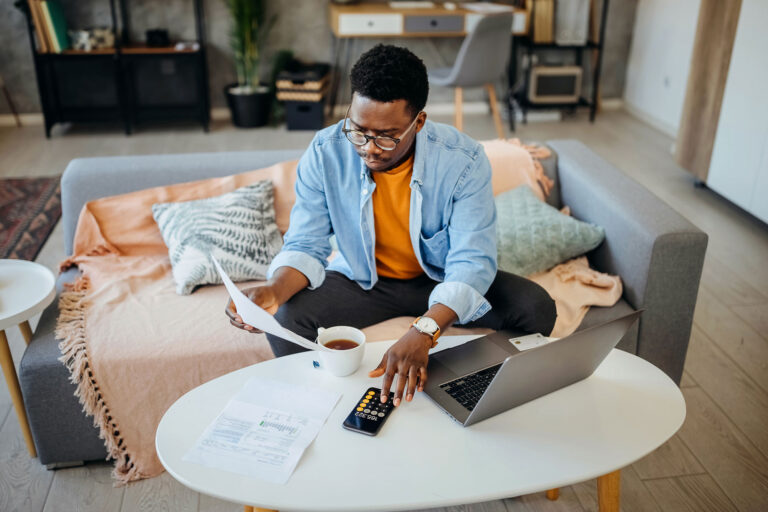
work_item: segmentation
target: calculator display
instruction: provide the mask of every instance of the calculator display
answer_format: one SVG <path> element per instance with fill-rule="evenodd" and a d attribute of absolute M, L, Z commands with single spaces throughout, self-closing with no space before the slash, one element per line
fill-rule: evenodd
<path fill-rule="evenodd" d="M 367 391 L 357 403 L 346 419 L 343 424 L 344 428 L 366 434 L 371 436 L 376 435 L 394 407 L 392 404 L 394 397 L 394 393 L 390 392 L 387 402 L 382 404 L 380 400 L 380 389 L 376 388 L 369 388 Z"/>

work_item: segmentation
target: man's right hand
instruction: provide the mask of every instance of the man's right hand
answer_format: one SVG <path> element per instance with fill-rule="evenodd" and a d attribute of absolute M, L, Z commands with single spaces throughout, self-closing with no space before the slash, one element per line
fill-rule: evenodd
<path fill-rule="evenodd" d="M 275 291 L 272 285 L 266 284 L 242 290 L 243 294 L 255 304 L 274 316 L 280 305 Z M 242 317 L 238 314 L 234 303 L 230 298 L 225 309 L 225 312 L 229 319 L 231 324 L 241 329 L 254 333 L 261 333 L 262 331 L 248 324 L 244 323 Z"/>

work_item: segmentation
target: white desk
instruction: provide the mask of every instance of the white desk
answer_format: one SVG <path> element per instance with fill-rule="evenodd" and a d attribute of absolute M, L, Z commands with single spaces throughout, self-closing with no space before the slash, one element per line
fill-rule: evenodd
<path fill-rule="evenodd" d="M 685 404 L 679 389 L 662 371 L 636 356 L 615 349 L 591 378 L 464 429 L 421 393 L 394 411 L 376 438 L 344 430 L 341 423 L 369 385 L 379 386 L 381 379 L 369 379 L 366 373 L 377 365 L 390 342 L 369 343 L 361 369 L 350 377 L 338 378 L 312 368 L 312 353 L 304 353 L 260 363 L 212 380 L 181 397 L 165 414 L 156 433 L 156 448 L 162 464 L 175 479 L 193 490 L 230 501 L 271 509 L 340 512 L 407 510 L 486 501 L 548 490 L 600 477 L 601 510 L 619 511 L 618 471 L 656 449 L 679 429 L 685 417 Z M 313 385 L 344 393 L 314 443 L 307 450 L 287 484 L 277 485 L 183 461 L 182 457 L 246 381 L 255 376 Z M 441 346 L 475 337 L 459 336 L 441 338 Z M 370 491 L 372 498 L 360 499 Z"/>
<path fill-rule="evenodd" d="M 329 99 L 330 115 L 333 116 L 339 87 L 350 67 L 350 58 L 359 56 L 354 48 L 356 41 L 367 38 L 430 38 L 463 37 L 470 33 L 485 14 L 458 7 L 451 9 L 446 9 L 443 2 L 436 2 L 433 7 L 414 8 L 394 7 L 385 2 L 365 2 L 341 5 L 330 2 L 328 6 L 328 17 L 332 35 L 332 44 L 331 57 L 332 71 Z M 527 34 L 529 30 L 531 9 L 529 5 L 528 9 L 508 8 L 514 12 L 513 24 L 510 30 L 510 36 Z M 341 68 L 341 57 L 344 53 L 344 64 Z"/>
<path fill-rule="evenodd" d="M 28 320 L 45 309 L 54 299 L 56 294 L 54 276 L 45 266 L 29 261 L 5 259 L 0 261 L 0 363 L 20 424 L 31 457 L 36 457 L 36 451 L 27 419 L 23 400 L 5 331 L 9 327 L 18 325 L 27 344 L 31 341 L 32 333 Z"/>

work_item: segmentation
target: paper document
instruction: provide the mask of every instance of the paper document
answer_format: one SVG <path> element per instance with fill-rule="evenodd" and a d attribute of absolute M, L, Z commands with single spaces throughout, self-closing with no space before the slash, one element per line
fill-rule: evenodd
<path fill-rule="evenodd" d="M 341 396 L 337 393 L 306 386 L 295 385 L 254 377 L 231 399 L 224 409 L 198 440 L 194 447 L 184 456 L 183 460 L 279 484 L 287 482 L 305 451 L 317 435 Z"/>
<path fill-rule="evenodd" d="M 234 303 L 238 313 L 246 324 L 253 326 L 261 330 L 295 343 L 310 350 L 319 350 L 322 348 L 317 344 L 281 326 L 274 316 L 255 304 L 243 294 L 231 280 L 219 263 L 215 257 L 211 254 L 211 258 L 228 292 Z"/>
<path fill-rule="evenodd" d="M 539 333 L 532 334 L 514 338 L 510 338 L 509 342 L 513 344 L 519 351 L 524 351 L 551 343 L 551 342 L 559 340 L 561 338 L 547 337 Z"/>

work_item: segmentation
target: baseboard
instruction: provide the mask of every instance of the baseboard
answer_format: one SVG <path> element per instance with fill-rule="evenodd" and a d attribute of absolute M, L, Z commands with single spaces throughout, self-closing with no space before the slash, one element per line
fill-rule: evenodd
<path fill-rule="evenodd" d="M 614 111 L 621 110 L 625 108 L 625 101 L 620 98 L 609 98 L 605 99 L 601 99 L 599 104 L 601 109 L 608 111 Z"/>
<path fill-rule="evenodd" d="M 528 111 L 527 118 L 527 122 L 547 122 L 560 121 L 562 117 L 560 111 L 537 110 L 539 111 Z M 462 110 L 464 115 L 490 115 L 490 107 L 487 101 L 476 101 L 474 102 L 464 102 Z M 451 101 L 450 103 L 427 103 L 425 110 L 429 115 L 446 116 L 454 116 L 454 105 Z M 334 111 L 339 118 L 345 114 L 349 105 L 345 104 L 343 105 L 336 105 Z M 508 118 L 506 104 L 499 103 L 499 108 L 501 116 L 505 122 Z M 516 110 L 516 121 L 522 121 L 522 113 Z"/>
<path fill-rule="evenodd" d="M 44 124 L 43 115 L 40 113 L 27 113 L 23 114 L 19 114 L 19 116 L 22 126 L 39 126 Z M 15 117 L 11 114 L 0 114 L 0 127 L 15 127 L 17 126 Z"/>
<path fill-rule="evenodd" d="M 561 120 L 561 115 L 559 111 L 551 111 L 542 110 L 538 111 L 528 111 L 527 122 L 553 122 Z M 489 103 L 482 101 L 464 102 L 462 112 L 466 115 L 483 115 L 490 114 Z M 430 103 L 425 108 L 430 115 L 454 115 L 454 103 Z M 23 126 L 41 126 L 44 121 L 41 113 L 19 114 Z M 216 107 L 211 109 L 211 120 L 218 121 L 229 121 L 231 116 L 228 107 Z M 16 127 L 16 122 L 14 116 L 10 114 L 0 114 L 0 127 Z M 619 99 L 603 100 L 602 107 L 607 110 L 620 109 L 623 102 Z M 335 112 L 338 117 L 344 116 L 349 105 L 342 104 L 335 107 Z M 499 104 L 500 111 L 505 119 L 507 110 L 505 105 Z M 518 121 L 522 121 L 522 114 L 518 111 L 515 116 Z"/>
<path fill-rule="evenodd" d="M 630 102 L 624 101 L 624 108 L 630 115 L 660 131 L 674 139 L 677 138 L 678 129 L 672 125 L 653 116 L 648 114 L 640 108 L 631 104 Z"/>
<path fill-rule="evenodd" d="M 211 120 L 216 121 L 226 121 L 230 120 L 231 116 L 229 108 L 224 107 L 216 107 L 211 109 L 210 116 Z"/>
<path fill-rule="evenodd" d="M 490 106 L 488 102 L 484 101 L 474 101 L 472 102 L 463 102 L 462 111 L 465 114 L 490 114 Z M 425 109 L 429 114 L 438 115 L 454 115 L 454 103 L 450 102 L 442 102 L 440 103 L 427 103 Z M 499 108 L 503 110 L 505 106 L 499 104 Z"/>

